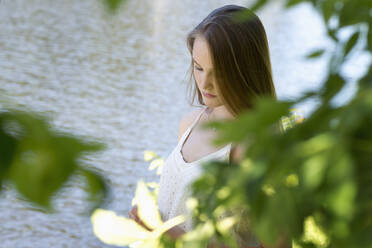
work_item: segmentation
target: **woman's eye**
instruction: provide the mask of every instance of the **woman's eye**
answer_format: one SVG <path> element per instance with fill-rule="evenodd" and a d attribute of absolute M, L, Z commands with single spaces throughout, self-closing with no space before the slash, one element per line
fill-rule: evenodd
<path fill-rule="evenodd" d="M 195 69 L 201 71 L 202 71 L 202 68 L 195 66 L 194 67 Z"/>

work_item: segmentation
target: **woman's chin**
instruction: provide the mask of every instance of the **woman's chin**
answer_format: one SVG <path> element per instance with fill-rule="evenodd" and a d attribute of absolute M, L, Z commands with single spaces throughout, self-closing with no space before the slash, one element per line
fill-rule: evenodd
<path fill-rule="evenodd" d="M 215 108 L 220 106 L 222 105 L 217 103 L 217 102 L 210 100 L 204 100 L 205 107 L 206 106 L 210 108 Z"/>

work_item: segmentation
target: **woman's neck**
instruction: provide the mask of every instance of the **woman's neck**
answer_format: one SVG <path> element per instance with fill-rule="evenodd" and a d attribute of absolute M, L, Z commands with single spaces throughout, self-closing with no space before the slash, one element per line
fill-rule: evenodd
<path fill-rule="evenodd" d="M 210 120 L 215 120 L 219 121 L 226 120 L 230 120 L 235 118 L 225 107 L 224 105 L 220 105 L 222 106 L 214 107 L 215 108 L 208 107 L 207 112 L 208 115 Z"/>

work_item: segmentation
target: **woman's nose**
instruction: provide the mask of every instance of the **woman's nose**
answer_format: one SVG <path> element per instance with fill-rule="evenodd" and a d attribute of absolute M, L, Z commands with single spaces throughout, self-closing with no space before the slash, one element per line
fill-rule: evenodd
<path fill-rule="evenodd" d="M 213 88 L 213 84 L 211 78 L 207 77 L 204 77 L 202 80 L 202 88 L 205 89 L 211 89 Z"/>

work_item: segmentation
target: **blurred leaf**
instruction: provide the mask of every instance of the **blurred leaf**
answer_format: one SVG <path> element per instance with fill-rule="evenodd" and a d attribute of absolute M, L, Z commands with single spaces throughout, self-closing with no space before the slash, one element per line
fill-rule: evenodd
<path fill-rule="evenodd" d="M 192 231 L 188 232 L 181 236 L 181 239 L 184 244 L 183 247 L 206 247 L 207 243 L 209 242 L 211 236 L 215 233 L 215 229 L 211 221 L 207 221 L 207 222 L 199 224 L 195 227 Z M 204 244 L 205 246 L 198 246 L 192 243 Z"/>
<path fill-rule="evenodd" d="M 93 231 L 96 236 L 103 242 L 107 244 L 114 245 L 125 246 L 139 240 L 144 240 L 149 238 L 151 234 L 144 228 L 132 220 L 127 218 L 118 216 L 112 211 L 101 209 L 96 209 L 93 213 L 91 217 L 91 221 L 93 226 Z"/>
<path fill-rule="evenodd" d="M 285 130 L 286 130 L 293 127 L 298 124 L 303 122 L 304 121 L 304 117 L 300 110 L 293 108 L 295 109 L 290 109 L 290 116 L 287 117 L 287 116 L 282 117 L 282 125 L 284 129 Z"/>
<path fill-rule="evenodd" d="M 346 82 L 344 80 L 341 76 L 337 74 L 332 74 L 334 75 L 329 75 L 329 77 L 326 82 L 324 87 L 322 96 L 325 102 L 327 102 L 331 100 L 344 86 Z"/>
<path fill-rule="evenodd" d="M 161 174 L 163 166 L 164 166 L 164 159 L 160 158 L 154 160 L 150 163 L 149 170 L 155 170 L 153 169 L 158 168 L 156 174 L 159 175 Z"/>
<path fill-rule="evenodd" d="M 121 5 L 127 1 L 125 0 L 103 0 L 104 3 L 107 9 L 113 14 L 115 14 Z"/>
<path fill-rule="evenodd" d="M 299 179 L 297 175 L 295 174 L 292 174 L 288 175 L 285 181 L 286 186 L 289 187 L 297 187 L 299 184 Z"/>
<path fill-rule="evenodd" d="M 226 235 L 227 235 L 233 226 L 237 221 L 235 217 L 227 217 L 218 221 L 216 226 L 218 231 Z"/>
<path fill-rule="evenodd" d="M 306 160 L 303 165 L 303 181 L 305 188 L 310 189 L 308 190 L 313 190 L 320 185 L 324 178 L 327 167 L 327 158 L 325 154 L 318 154 L 320 155 L 313 156 Z"/>
<path fill-rule="evenodd" d="M 300 241 L 299 243 L 294 243 L 293 248 L 320 248 L 311 242 L 305 242 L 301 241 L 303 242 Z"/>
<path fill-rule="evenodd" d="M 305 233 L 303 240 L 306 242 L 310 242 L 316 245 L 316 247 L 325 247 L 329 244 L 329 240 L 327 236 L 321 228 L 317 225 L 313 216 L 309 216 L 311 217 L 306 218 L 304 225 Z"/>
<path fill-rule="evenodd" d="M 316 50 L 307 55 L 306 54 L 306 58 L 315 58 L 320 56 L 324 54 L 323 53 L 326 51 L 323 49 L 319 49 L 317 50 Z"/>
<path fill-rule="evenodd" d="M 328 196 L 326 203 L 328 203 L 330 208 L 334 211 L 335 214 L 344 219 L 351 219 L 351 218 L 355 211 L 354 210 L 355 202 L 354 202 L 356 195 L 357 190 L 355 184 L 350 181 L 342 184 L 332 192 L 333 193 Z"/>
<path fill-rule="evenodd" d="M 330 166 L 327 172 L 327 182 L 330 186 L 330 193 L 325 200 L 332 212 L 344 220 L 350 220 L 354 214 L 354 210 L 355 200 L 357 189 L 354 183 L 354 166 L 352 162 L 347 153 L 343 152 L 341 148 L 337 148 L 337 153 L 333 152 L 334 157 L 332 157 L 332 161 L 330 161 Z"/>
<path fill-rule="evenodd" d="M 366 91 L 366 89 L 372 89 L 372 63 L 370 63 L 368 72 L 361 78 L 359 84 L 360 84 L 360 88 L 358 90 L 358 96 L 365 93 Z"/>
<path fill-rule="evenodd" d="M 330 233 L 331 231 L 335 239 L 341 239 L 341 240 L 345 238 L 349 235 L 350 235 L 350 230 L 348 224 L 345 220 L 340 219 L 336 219 L 332 224 L 331 228 L 330 229 Z"/>
<path fill-rule="evenodd" d="M 338 30 L 339 29 L 332 29 L 327 26 L 326 29 L 327 29 L 327 33 L 330 38 L 333 38 L 331 39 L 335 42 L 338 42 L 339 40 L 337 36 L 336 35 L 336 34 Z"/>
<path fill-rule="evenodd" d="M 148 150 L 144 151 L 144 160 L 147 162 L 153 159 L 158 156 L 154 151 L 151 151 Z"/>
<path fill-rule="evenodd" d="M 1 113 L 0 116 L 0 192 L 2 188 L 2 181 L 8 172 L 9 169 L 15 152 L 16 146 L 16 139 L 4 131 L 4 125 L 6 120 L 5 115 L 7 114 Z"/>
<path fill-rule="evenodd" d="M 359 30 L 358 32 L 357 30 L 348 40 L 346 44 L 345 43 L 345 48 L 344 57 L 346 57 L 355 45 L 357 42 L 359 38 L 360 34 Z"/>
<path fill-rule="evenodd" d="M 335 2 L 338 0 L 327 0 L 325 1 L 320 1 L 321 13 L 322 13 L 325 24 L 327 24 L 330 18 L 334 13 L 335 9 Z"/>
<path fill-rule="evenodd" d="M 303 3 L 307 1 L 305 0 L 287 0 L 286 3 L 285 7 L 287 8 L 292 7 L 300 3 Z"/>
<path fill-rule="evenodd" d="M 64 135 L 50 130 L 48 124 L 44 118 L 35 113 L 26 113 L 22 111 L 12 111 L 7 114 L 7 120 L 17 125 L 22 132 L 20 133 L 15 133 L 17 140 L 16 148 L 9 172 L 9 178 L 16 186 L 19 192 L 29 200 L 50 210 L 51 209 L 50 202 L 51 198 L 63 185 L 74 172 L 78 165 L 77 159 L 83 152 L 96 151 L 101 150 L 103 146 L 97 143 L 84 143 L 76 138 L 71 136 Z"/>
<path fill-rule="evenodd" d="M 245 140 L 253 139 L 252 136 L 257 134 L 257 132 L 265 132 L 268 136 L 272 133 L 279 133 L 279 125 L 281 125 L 282 117 L 288 115 L 289 115 L 289 110 L 293 103 L 289 101 L 278 101 L 263 97 L 257 101 L 254 109 L 241 113 L 236 121 L 227 121 L 223 122 L 213 121 L 203 124 L 201 128 L 208 127 L 215 127 L 222 130 L 221 134 L 213 141 L 217 146 L 229 142 L 239 142 Z"/>
<path fill-rule="evenodd" d="M 155 229 L 161 225 L 162 223 L 161 217 L 159 211 L 158 211 L 155 197 L 149 192 L 144 182 L 140 181 L 137 186 L 135 197 L 137 199 L 138 207 L 138 215 L 141 220 L 149 227 L 152 229 Z"/>
<path fill-rule="evenodd" d="M 240 11 L 238 11 L 232 16 L 232 20 L 239 23 L 240 22 L 247 22 L 251 19 L 255 17 L 256 14 L 250 9 L 248 8 Z M 265 0 L 268 1 L 270 0 Z"/>
<path fill-rule="evenodd" d="M 296 148 L 302 156 L 316 155 L 320 152 L 328 149 L 335 145 L 336 143 L 335 137 L 329 132 L 327 133 L 322 133 L 318 134 L 310 139 L 303 142 L 297 144 Z"/>
<path fill-rule="evenodd" d="M 260 9 L 270 1 L 268 0 L 257 0 L 248 8 L 253 12 L 255 12 L 259 10 Z"/>
<path fill-rule="evenodd" d="M 98 172 L 83 168 L 79 168 L 79 169 L 82 173 L 83 176 L 85 176 L 88 187 L 88 189 L 90 196 L 88 200 L 93 203 L 91 207 L 88 212 L 90 216 L 94 210 L 100 207 L 106 202 L 109 195 L 109 187 L 107 183 L 104 179 L 103 175 L 98 174 Z"/>
<path fill-rule="evenodd" d="M 314 91 L 307 91 L 309 92 L 305 92 L 302 97 L 299 97 L 298 99 L 298 103 L 302 102 L 310 98 L 316 97 L 318 94 L 318 92 Z"/>
<path fill-rule="evenodd" d="M 370 51 L 372 51 L 372 21 L 370 22 L 369 23 L 368 33 L 367 40 L 367 49 Z"/>
<path fill-rule="evenodd" d="M 356 1 L 352 0 L 344 0 L 346 1 L 342 1 L 343 5 L 339 15 L 339 27 L 343 27 L 365 22 L 366 23 L 371 20 L 370 11 L 372 7 L 372 1 L 368 0 L 360 0 Z"/>
<path fill-rule="evenodd" d="M 183 216 L 178 216 L 168 220 L 164 223 L 160 220 L 157 227 L 153 231 L 149 231 L 133 220 L 125 217 L 117 216 L 114 212 L 101 209 L 96 209 L 91 216 L 91 220 L 93 227 L 94 234 L 103 242 L 110 245 L 123 246 L 128 245 L 131 247 L 143 248 L 154 247 L 159 247 L 160 239 L 164 232 L 177 225 L 178 225 L 186 220 Z M 139 200 L 138 211 L 146 206 L 141 205 L 141 204 L 150 202 L 143 201 L 142 198 L 149 198 L 147 191 L 139 189 L 145 187 L 145 183 L 139 182 L 136 192 L 136 196 Z M 144 219 L 144 217 L 139 216 L 141 220 L 147 225 L 148 225 L 149 220 Z M 137 213 L 140 215 L 140 212 Z"/>
<path fill-rule="evenodd" d="M 178 225 L 184 222 L 185 222 L 185 217 L 181 215 L 175 217 L 170 219 L 163 223 L 159 226 L 153 231 L 155 236 L 158 237 L 165 232 L 173 227 Z"/>

